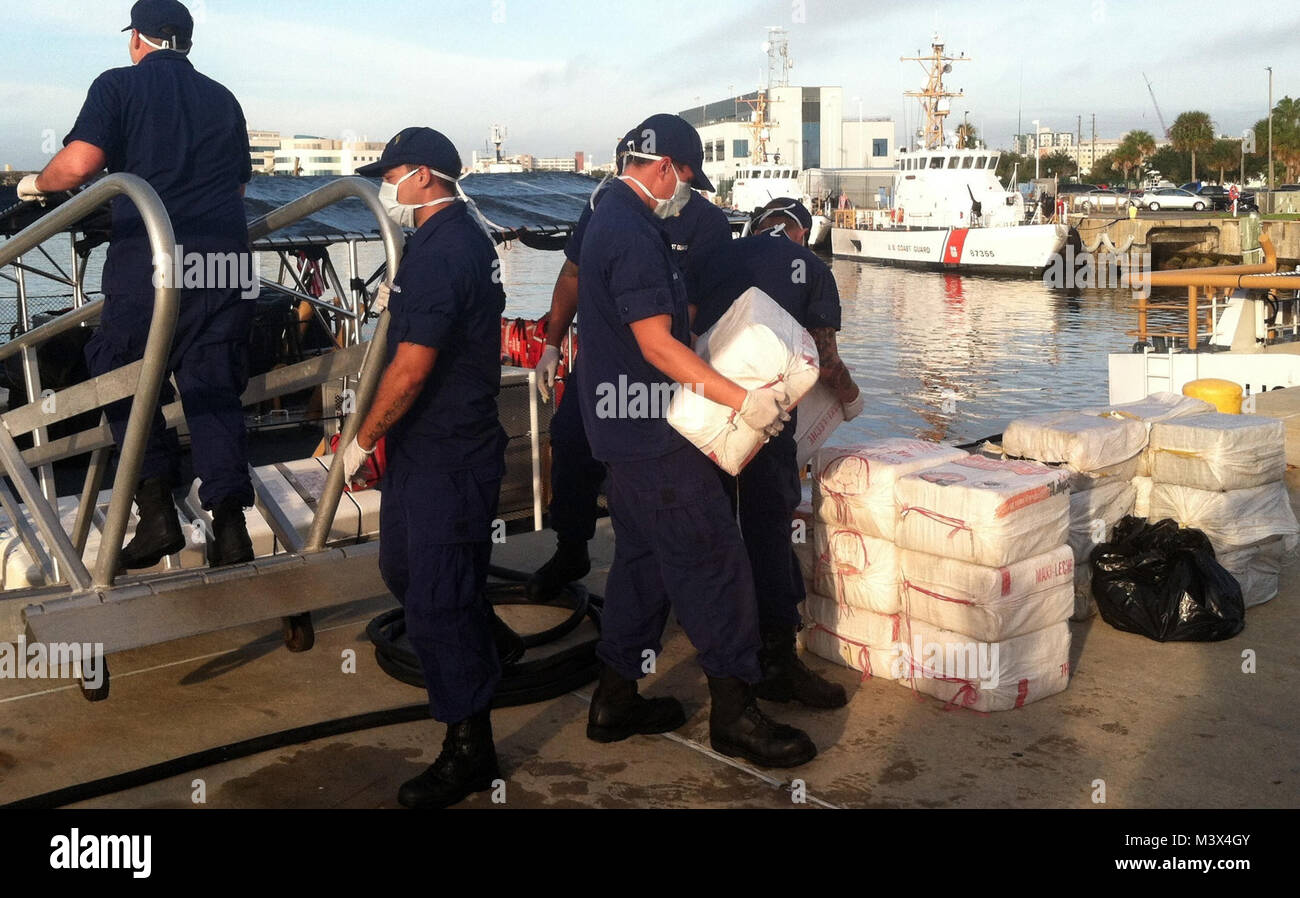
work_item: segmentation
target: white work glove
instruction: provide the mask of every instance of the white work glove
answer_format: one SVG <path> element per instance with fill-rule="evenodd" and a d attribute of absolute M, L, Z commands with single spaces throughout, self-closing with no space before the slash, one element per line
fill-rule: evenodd
<path fill-rule="evenodd" d="M 851 401 L 846 403 L 842 403 L 842 412 L 844 421 L 851 421 L 861 413 L 864 409 L 864 398 L 860 388 L 857 396 Z"/>
<path fill-rule="evenodd" d="M 38 174 L 30 174 L 21 179 L 17 187 L 17 196 L 20 201 L 30 202 L 33 201 L 39 202 L 44 206 L 46 199 L 46 195 L 37 188 L 36 183 Z"/>
<path fill-rule="evenodd" d="M 561 356 L 559 349 L 551 344 L 547 344 L 536 367 L 537 377 L 537 388 L 541 397 L 544 402 L 550 402 L 551 392 L 554 388 Z"/>
<path fill-rule="evenodd" d="M 371 304 L 371 311 L 377 316 L 387 309 L 390 297 L 391 287 L 388 282 L 381 282 L 377 289 L 373 300 Z"/>
<path fill-rule="evenodd" d="M 786 397 L 783 389 L 761 388 L 748 391 L 739 413 L 747 425 L 754 429 L 765 433 L 769 438 L 778 435 L 790 417 L 785 408 Z"/>
<path fill-rule="evenodd" d="M 361 448 L 356 437 L 347 446 L 343 453 L 344 478 L 348 485 L 352 483 L 358 472 L 375 450 L 374 448 L 368 451 Z"/>

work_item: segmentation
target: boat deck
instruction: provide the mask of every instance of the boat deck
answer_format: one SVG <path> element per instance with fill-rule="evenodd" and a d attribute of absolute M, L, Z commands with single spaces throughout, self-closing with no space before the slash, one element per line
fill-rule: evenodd
<path fill-rule="evenodd" d="M 1098 618 L 1072 626 L 1072 681 L 1067 691 L 1016 711 L 981 715 L 914 696 L 908 689 L 810 657 L 809 663 L 853 691 L 849 707 L 829 713 L 775 705 L 778 716 L 806 728 L 822 750 L 816 761 L 795 771 L 755 771 L 708 751 L 707 685 L 681 628 L 670 624 L 658 672 L 642 686 L 650 694 L 674 694 L 685 702 L 690 719 L 679 732 L 600 746 L 584 738 L 589 686 L 547 702 L 495 711 L 493 717 L 509 807 L 791 807 L 793 776 L 805 781 L 808 807 L 1089 807 L 1097 779 L 1102 779 L 1108 807 L 1291 807 L 1300 793 L 1300 719 L 1293 693 L 1300 665 L 1300 581 L 1293 566 L 1284 570 L 1280 597 L 1248 612 L 1247 630 L 1225 643 L 1162 644 L 1112 629 Z M 307 654 L 290 654 L 282 644 L 276 620 L 113 656 L 111 698 L 88 704 L 75 686 L 55 681 L 0 680 L 0 800 L 14 800 L 259 735 L 340 717 L 419 702 L 424 692 L 390 678 L 377 665 L 363 629 L 393 599 L 379 596 L 317 615 L 317 646 Z M 205 780 L 207 808 L 395 807 L 397 786 L 429 763 L 440 748 L 442 726 L 426 720 L 354 733 L 241 759 L 88 802 L 85 807 L 193 807 L 194 779 Z M 533 569 L 549 555 L 553 538 L 546 532 L 511 537 L 494 555 L 496 564 Z M 602 521 L 593 548 L 592 590 L 601 592 L 613 548 L 608 521 Z M 501 614 L 524 629 L 540 629 L 551 610 L 507 607 Z M 1254 650 L 1258 673 L 1241 672 L 1245 650 Z M 345 651 L 356 652 L 356 673 L 342 673 Z M 463 806 L 491 807 L 490 793 L 479 793 Z M 1300 471 L 1288 476 L 1294 504 L 1300 497 Z M 591 634 L 588 623 L 569 640 Z"/>

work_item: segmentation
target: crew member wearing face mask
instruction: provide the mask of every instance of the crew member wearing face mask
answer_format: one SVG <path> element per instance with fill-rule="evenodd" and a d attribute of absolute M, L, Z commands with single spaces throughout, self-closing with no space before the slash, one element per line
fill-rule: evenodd
<path fill-rule="evenodd" d="M 500 378 L 500 318 L 505 306 L 495 247 L 456 191 L 462 162 L 452 142 L 435 130 L 417 127 L 403 130 L 388 143 L 379 161 L 358 170 L 359 175 L 382 176 L 381 199 L 394 222 L 415 228 L 389 290 L 390 325 L 386 366 L 375 397 L 354 441 L 344 449 L 344 473 L 350 481 L 381 437 L 386 437 L 387 468 L 382 482 L 380 571 L 387 586 L 404 606 L 407 634 L 422 666 L 434 719 L 448 724 L 441 754 L 425 772 L 401 786 L 397 800 L 407 807 L 432 808 L 454 804 L 473 792 L 488 789 L 499 775 L 488 710 L 501 674 L 490 607 L 484 592 L 507 440 L 496 409 Z"/>
<path fill-rule="evenodd" d="M 605 466 L 593 458 L 576 401 L 560 401 L 549 429 L 552 450 L 550 524 L 557 536 L 556 552 L 529 581 L 528 590 L 533 601 L 545 602 L 555 598 L 566 584 L 586 577 L 591 567 L 587 546 L 594 534 L 599 511 L 598 498 L 605 475 Z M 605 183 L 594 194 L 582 213 L 564 249 L 566 260 L 555 283 L 547 328 L 547 346 L 538 365 L 538 388 L 544 401 L 548 400 L 555 384 L 561 349 L 578 307 L 579 262 L 585 231 L 595 207 L 603 196 Z M 731 236 L 727 215 L 698 192 L 688 189 L 688 199 L 679 213 L 663 220 L 663 230 L 667 234 L 677 266 L 687 271 L 693 259 L 704 256 L 709 247 L 730 242 Z M 615 148 L 615 157 L 618 173 L 643 129 L 654 129 L 662 116 L 654 116 L 626 135 Z M 579 390 L 576 368 L 567 375 L 566 391 Z"/>
<path fill-rule="evenodd" d="M 733 409 L 749 426 L 774 434 L 788 417 L 782 393 L 768 389 L 747 390 L 715 371 L 690 349 L 688 297 L 662 221 L 685 203 L 690 186 L 713 190 L 701 169 L 702 145 L 696 130 L 678 116 L 658 116 L 634 138 L 620 178 L 607 185 L 586 229 L 580 257 L 579 314 L 583 323 L 579 390 L 574 390 L 594 456 L 608 466 L 610 507 L 615 536 L 615 556 L 608 577 L 598 656 L 604 664 L 589 710 L 588 737 L 600 743 L 675 729 L 686 720 L 681 704 L 674 698 L 647 699 L 638 694 L 637 680 L 646 674 L 646 660 L 660 653 L 662 631 L 671 607 L 697 651 L 711 691 L 710 738 L 714 750 L 764 766 L 791 767 L 811 761 L 817 749 L 804 732 L 772 721 L 757 706 L 751 686 L 759 680 L 757 615 L 752 576 L 741 538 L 712 462 L 668 425 L 663 408 L 642 408 L 609 399 L 620 390 L 642 389 L 650 397 L 675 384 L 695 384 L 704 396 Z"/>
<path fill-rule="evenodd" d="M 167 209 L 176 237 L 175 257 L 222 258 L 217 282 L 180 290 L 179 314 L 167 370 L 174 374 L 192 438 L 193 467 L 201 482 L 199 494 L 203 507 L 213 512 L 214 532 L 207 551 L 211 566 L 252 560 L 253 554 L 242 509 L 253 504 L 241 395 L 246 386 L 253 303 L 243 295 L 254 273 L 241 197 L 252 173 L 247 131 L 240 105 L 227 88 L 197 72 L 188 59 L 194 22 L 186 8 L 175 0 L 140 0 L 132 6 L 128 49 L 133 66 L 104 71 L 94 82 L 64 147 L 38 175 L 29 175 L 19 184 L 19 198 L 43 203 L 46 194 L 75 189 L 103 170 L 135 174 L 151 184 Z M 100 326 L 85 349 L 90 371 L 97 375 L 142 358 L 152 316 L 154 261 L 139 210 L 123 195 L 112 202 L 112 235 L 101 281 L 105 295 Z M 180 446 L 175 433 L 165 429 L 161 412 L 156 413 L 135 496 L 140 516 L 134 538 L 123 549 L 119 564 L 126 569 L 149 567 L 186 545 L 170 490 L 180 485 Z M 116 441 L 122 443 L 131 403 L 127 399 L 105 409 Z M 171 387 L 164 381 L 162 402 L 173 401 Z"/>
<path fill-rule="evenodd" d="M 804 585 L 791 542 L 793 515 L 801 499 L 795 440 L 796 409 L 791 410 L 792 421 L 762 448 L 736 478 L 717 470 L 728 496 L 737 500 L 740 524 L 755 581 L 762 646 L 759 655 L 762 677 L 756 691 L 760 698 L 782 702 L 794 700 L 815 708 L 838 708 L 847 702 L 844 690 L 810 671 L 796 655 L 795 636 L 801 620 L 796 606 L 804 600 Z M 687 289 L 700 306 L 692 328 L 699 335 L 711 327 L 740 295 L 753 286 L 764 291 L 811 333 L 819 351 L 820 379 L 834 391 L 841 402 L 846 421 L 861 413 L 864 400 L 838 353 L 835 334 L 841 323 L 840 298 L 829 266 L 805 246 L 812 216 L 799 200 L 788 198 L 773 199 L 754 218 L 754 235 L 722 245 L 690 273 Z"/>

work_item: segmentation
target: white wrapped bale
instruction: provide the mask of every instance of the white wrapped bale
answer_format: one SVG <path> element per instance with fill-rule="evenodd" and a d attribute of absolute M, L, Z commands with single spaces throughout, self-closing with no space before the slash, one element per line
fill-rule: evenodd
<path fill-rule="evenodd" d="M 998 567 L 1054 549 L 1066 541 L 1069 519 L 1066 472 L 1029 461 L 1007 461 L 970 456 L 899 478 L 895 491 L 899 518 L 895 539 L 901 548 Z"/>
<path fill-rule="evenodd" d="M 1131 483 L 1113 478 L 1090 490 L 1072 493 L 1070 497 L 1070 528 L 1068 541 L 1075 563 L 1073 620 L 1080 621 L 1090 618 L 1098 611 L 1091 590 L 1091 573 L 1089 558 L 1092 550 L 1096 545 L 1108 541 L 1115 525 L 1124 517 L 1133 513 L 1137 490 Z"/>
<path fill-rule="evenodd" d="M 904 614 L 911 620 L 921 620 L 945 630 L 960 632 L 985 642 L 996 642 L 1047 627 L 1068 619 L 1074 606 L 1074 559 L 1070 547 L 1063 545 L 1051 551 L 997 568 L 906 550 L 899 552 Z"/>
<path fill-rule="evenodd" d="M 1251 415 L 1229 415 L 1215 412 L 1153 424 L 1151 431 L 1152 476 L 1155 481 L 1206 490 L 1241 490 L 1281 480 L 1286 471 L 1284 425 L 1281 420 Z"/>
<path fill-rule="evenodd" d="M 818 520 L 854 529 L 871 536 L 893 541 L 896 524 L 894 488 L 898 479 L 909 474 L 968 456 L 964 450 L 932 442 L 905 438 L 890 438 L 847 447 L 827 447 L 819 451 L 814 458 L 815 493 L 814 504 Z"/>
<path fill-rule="evenodd" d="M 697 340 L 696 353 L 720 373 L 746 389 L 771 387 L 783 389 L 789 405 L 794 405 L 816 384 L 819 374 L 818 353 L 813 339 L 792 316 L 760 289 L 750 288 L 733 302 L 725 314 Z M 693 390 L 676 390 L 668 406 L 667 422 L 726 472 L 736 475 L 762 446 L 766 437 L 746 424 L 735 410 L 708 399 Z"/>
<path fill-rule="evenodd" d="M 1136 458 L 1147 443 L 1147 428 L 1139 421 L 1128 418 L 1102 417 L 1075 411 L 1067 411 L 1016 419 L 1010 423 L 1004 432 L 1002 446 L 1008 455 L 1056 464 L 1065 464 L 1075 471 L 1086 473 L 1113 467 L 1131 461 L 1136 467 Z"/>
<path fill-rule="evenodd" d="M 1171 392 L 1157 392 L 1135 402 L 1085 409 L 1086 413 L 1118 418 L 1127 418 L 1142 422 L 1149 432 L 1152 425 L 1159 422 L 1208 413 L 1215 411 L 1214 405 L 1203 400 Z M 1128 477 L 1138 476 L 1149 477 L 1151 473 L 1151 456 L 1148 448 L 1138 455 L 1137 473 Z"/>
<path fill-rule="evenodd" d="M 896 679 L 901 667 L 898 662 L 901 644 L 901 618 L 898 614 L 884 615 L 862 609 L 840 606 L 833 599 L 810 593 L 805 602 L 806 627 L 802 632 L 807 649 L 818 656 L 863 672 L 864 678 Z"/>
<path fill-rule="evenodd" d="M 844 420 L 843 407 L 836 394 L 829 386 L 819 381 L 803 398 L 797 409 L 795 438 L 796 446 L 796 463 L 801 471 Z"/>
<path fill-rule="evenodd" d="M 1223 567 L 1231 573 L 1241 586 L 1245 607 L 1249 608 L 1272 600 L 1278 594 L 1280 573 L 1286 554 L 1283 538 L 1277 537 L 1252 546 L 1225 550 L 1217 555 L 1217 559 Z"/>
<path fill-rule="evenodd" d="M 1132 479 L 1132 484 L 1135 490 L 1134 516 L 1145 519 L 1149 518 L 1150 498 L 1154 483 L 1150 476 L 1139 476 Z"/>
<path fill-rule="evenodd" d="M 824 525 L 816 528 L 814 534 L 815 559 L 813 583 L 815 592 L 831 598 L 840 604 L 881 614 L 896 614 L 902 609 L 899 594 L 898 549 L 892 542 L 867 535 L 846 527 Z"/>
<path fill-rule="evenodd" d="M 900 660 L 906 675 L 899 683 L 953 705 L 983 712 L 1010 710 L 1058 693 L 1067 688 L 1069 680 L 1070 629 L 1065 621 L 996 643 L 981 642 L 965 635 L 913 620 L 905 623 L 905 630 L 910 629 Z"/>
<path fill-rule="evenodd" d="M 1153 486 L 1150 500 L 1149 517 L 1151 521 L 1174 519 L 1180 526 L 1202 530 L 1209 538 L 1216 554 L 1259 543 L 1274 537 L 1282 537 L 1286 553 L 1293 552 L 1300 541 L 1300 526 L 1292 509 L 1285 484 L 1279 481 L 1251 488 L 1226 491 L 1210 491 L 1156 481 Z"/>

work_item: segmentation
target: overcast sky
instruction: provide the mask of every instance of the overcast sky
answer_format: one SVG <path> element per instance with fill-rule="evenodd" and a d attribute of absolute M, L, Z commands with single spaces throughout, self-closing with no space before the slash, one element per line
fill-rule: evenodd
<path fill-rule="evenodd" d="M 883 114 L 916 122 L 916 101 L 905 101 L 900 92 L 920 86 L 920 67 L 898 59 L 925 49 L 936 26 L 954 54 L 964 51 L 973 61 L 957 65 L 947 84 L 967 94 L 952 103 L 958 118 L 965 109 L 990 144 L 1006 146 L 1021 115 L 1026 131 L 1033 118 L 1060 130 L 1073 130 L 1082 114 L 1085 141 L 1095 112 L 1098 137 L 1116 137 L 1134 127 L 1160 131 L 1142 73 L 1150 78 L 1167 123 L 1187 108 L 1207 111 L 1221 132 L 1236 134 L 1267 113 L 1267 65 L 1273 66 L 1275 98 L 1300 92 L 1300 3 L 1226 4 L 1219 0 L 1045 0 L 1041 2 L 897 0 L 717 0 L 709 2 L 529 0 L 190 0 L 196 23 L 193 63 L 237 94 L 251 127 L 334 137 L 346 132 L 383 141 L 404 126 L 423 123 L 448 133 L 467 160 L 496 121 L 510 128 L 505 151 L 557 156 L 584 149 L 604 161 L 620 133 L 653 112 L 674 111 L 755 88 L 765 70 L 765 26 L 782 24 L 790 34 L 794 84 L 843 86 L 846 113 Z M 5 0 L 6 48 L 0 83 L 0 161 L 22 169 L 42 166 L 50 134 L 62 142 L 96 74 L 129 62 L 122 27 L 129 21 L 129 0 Z"/>

